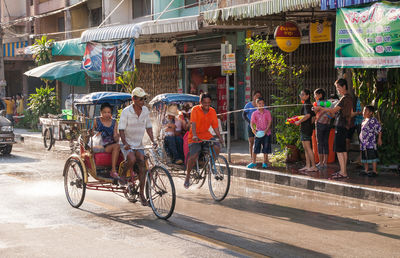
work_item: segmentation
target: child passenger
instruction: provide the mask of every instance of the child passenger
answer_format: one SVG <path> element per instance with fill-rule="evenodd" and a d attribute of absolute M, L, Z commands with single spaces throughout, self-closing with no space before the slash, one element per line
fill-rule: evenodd
<path fill-rule="evenodd" d="M 268 154 L 271 153 L 271 127 L 272 119 L 271 114 L 269 110 L 264 108 L 265 104 L 264 98 L 259 97 L 256 102 L 258 109 L 254 111 L 251 117 L 250 125 L 251 129 L 255 136 L 255 140 L 252 158 L 252 162 L 246 166 L 249 168 L 254 168 L 256 165 L 256 157 L 258 153 L 262 152 L 264 155 L 264 161 L 261 168 L 268 168 Z"/>
<path fill-rule="evenodd" d="M 311 139 L 313 130 L 312 125 L 312 117 L 316 115 L 312 110 L 312 106 L 310 98 L 311 91 L 307 89 L 304 89 L 299 96 L 302 100 L 303 104 L 301 111 L 301 115 L 305 115 L 303 118 L 295 122 L 296 125 L 301 125 L 300 132 L 302 144 L 305 151 L 306 163 L 305 167 L 304 167 L 298 171 L 305 171 L 314 172 L 319 171 L 315 164 L 314 154 L 312 150 L 311 143 Z"/>
<path fill-rule="evenodd" d="M 360 174 L 367 175 L 371 177 L 377 177 L 377 162 L 379 161 L 378 156 L 377 149 L 377 145 L 382 146 L 382 137 L 381 126 L 377 119 L 373 117 L 375 110 L 373 106 L 369 105 L 363 109 L 363 115 L 364 119 L 361 126 L 361 132 L 359 137 L 360 141 L 360 148 L 362 156 L 361 162 L 364 163 L 365 170 Z M 373 172 L 368 172 L 370 163 L 372 163 L 373 168 Z M 378 135 L 378 140 L 376 139 L 376 135 Z"/>

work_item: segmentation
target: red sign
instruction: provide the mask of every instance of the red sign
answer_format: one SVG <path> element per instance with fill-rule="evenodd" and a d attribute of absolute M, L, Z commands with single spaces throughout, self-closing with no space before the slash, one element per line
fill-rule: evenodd
<path fill-rule="evenodd" d="M 116 78 L 115 74 L 116 72 L 116 47 L 103 47 L 102 52 L 102 56 L 101 77 L 101 83 L 104 84 L 115 84 Z"/>
<path fill-rule="evenodd" d="M 222 77 L 217 79 L 217 113 L 219 114 L 226 113 L 227 111 L 227 104 L 226 85 L 226 79 Z M 221 116 L 220 117 L 221 121 L 225 121 L 227 116 L 225 115 Z"/>
<path fill-rule="evenodd" d="M 299 29 L 295 23 L 291 22 L 286 22 L 282 25 L 277 27 L 275 31 L 275 39 L 277 44 L 280 49 L 286 52 L 292 52 L 296 50 L 299 46 L 301 41 L 301 34 Z"/>

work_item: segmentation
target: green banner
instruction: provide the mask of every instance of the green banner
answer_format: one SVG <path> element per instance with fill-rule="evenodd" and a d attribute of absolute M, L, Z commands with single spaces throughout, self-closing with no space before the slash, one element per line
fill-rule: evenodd
<path fill-rule="evenodd" d="M 336 23 L 335 62 L 335 68 L 381 68 L 400 67 L 400 3 L 380 2 L 366 7 L 350 8 L 342 8 L 337 10 Z"/>

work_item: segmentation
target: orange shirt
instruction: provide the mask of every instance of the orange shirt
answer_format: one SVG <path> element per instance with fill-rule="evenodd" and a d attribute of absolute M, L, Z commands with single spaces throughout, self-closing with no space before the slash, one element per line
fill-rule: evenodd
<path fill-rule="evenodd" d="M 218 128 L 218 121 L 216 111 L 211 106 L 209 109 L 208 113 L 205 114 L 201 107 L 201 105 L 197 105 L 192 109 L 190 121 L 196 124 L 196 132 L 197 136 L 199 139 L 208 140 L 212 138 L 213 136 L 209 131 L 210 126 L 212 126 L 212 128 Z M 192 128 L 191 126 L 189 133 L 188 140 L 189 144 L 194 142 L 192 140 L 193 135 Z"/>

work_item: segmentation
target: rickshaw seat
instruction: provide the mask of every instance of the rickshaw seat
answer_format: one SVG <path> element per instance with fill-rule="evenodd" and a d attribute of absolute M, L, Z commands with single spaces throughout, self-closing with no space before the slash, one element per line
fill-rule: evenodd
<path fill-rule="evenodd" d="M 94 155 L 94 159 L 96 166 L 99 166 L 108 167 L 112 165 L 112 153 L 102 152 L 98 153 L 95 153 Z M 119 160 L 118 158 L 117 165 L 121 163 L 124 159 L 122 153 L 120 153 Z"/>

